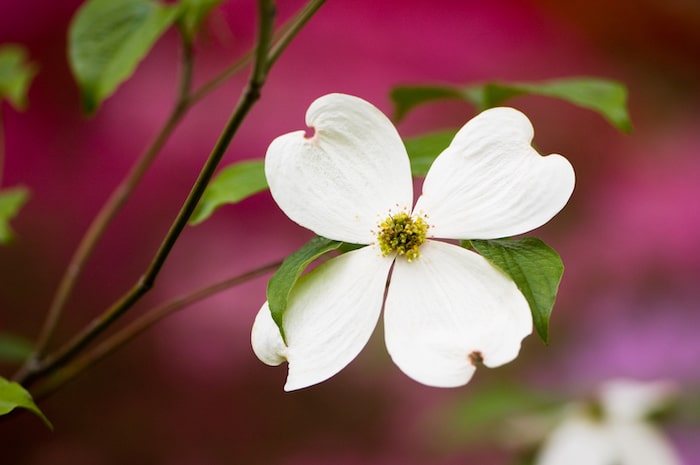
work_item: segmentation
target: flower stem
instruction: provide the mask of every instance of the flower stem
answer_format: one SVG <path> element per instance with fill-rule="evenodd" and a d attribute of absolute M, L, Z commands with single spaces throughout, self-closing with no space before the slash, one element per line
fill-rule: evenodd
<path fill-rule="evenodd" d="M 253 69 L 249 81 L 217 142 L 194 184 L 188 196 L 145 273 L 131 289 L 101 315 L 95 319 L 82 331 L 56 352 L 27 366 L 15 379 L 23 384 L 28 385 L 44 374 L 67 363 L 150 290 L 175 243 L 183 230 L 230 143 L 249 111 L 258 100 L 269 69 L 267 58 L 272 36 L 275 8 L 272 0 L 258 0 L 259 23 Z"/>
<path fill-rule="evenodd" d="M 110 354 L 166 317 L 188 306 L 221 292 L 266 274 L 281 266 L 281 260 L 200 289 L 187 295 L 181 296 L 148 311 L 111 336 L 96 347 L 55 371 L 38 385 L 33 394 L 34 400 L 46 397 Z"/>

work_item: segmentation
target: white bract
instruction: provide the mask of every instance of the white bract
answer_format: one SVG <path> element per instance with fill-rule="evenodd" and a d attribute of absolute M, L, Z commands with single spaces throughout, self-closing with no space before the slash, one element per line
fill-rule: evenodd
<path fill-rule="evenodd" d="M 664 382 L 640 382 L 629 380 L 614 380 L 602 385 L 600 392 L 600 412 L 592 412 L 584 405 L 573 405 L 564 421 L 554 430 L 545 443 L 535 463 L 540 465 L 682 465 L 680 460 L 667 440 L 645 417 L 666 403 L 674 392 L 671 384 Z"/>
<path fill-rule="evenodd" d="M 368 246 L 335 257 L 302 277 L 291 292 L 283 322 L 285 344 L 265 302 L 256 318 L 251 335 L 254 352 L 263 362 L 275 366 L 286 360 L 290 366 L 285 390 L 295 390 L 324 381 L 340 371 L 358 355 L 374 330 L 384 303 L 385 342 L 391 358 L 406 375 L 429 386 L 450 387 L 467 384 L 479 362 L 493 368 L 516 358 L 523 338 L 532 332 L 532 318 L 527 302 L 512 280 L 479 255 L 442 239 L 493 239 L 521 234 L 543 225 L 562 209 L 574 189 L 574 173 L 571 164 L 560 155 L 541 156 L 530 146 L 534 133 L 528 118 L 513 108 L 488 109 L 467 123 L 456 135 L 451 145 L 437 157 L 425 178 L 422 193 L 413 208 L 413 185 L 407 152 L 393 124 L 378 109 L 360 98 L 334 93 L 315 100 L 307 111 L 306 124 L 316 132 L 308 138 L 302 130 L 277 137 L 269 146 L 264 166 L 272 197 L 289 218 L 325 238 Z"/>

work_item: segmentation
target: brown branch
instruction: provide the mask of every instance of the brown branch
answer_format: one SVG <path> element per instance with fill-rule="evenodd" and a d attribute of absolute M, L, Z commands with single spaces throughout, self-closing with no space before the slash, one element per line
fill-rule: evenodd
<path fill-rule="evenodd" d="M 273 271 L 281 265 L 281 260 L 198 290 L 187 295 L 181 296 L 148 311 L 89 351 L 54 372 L 40 383 L 33 393 L 35 399 L 43 398 L 49 395 L 112 353 L 116 350 L 166 317 L 197 302 Z"/>

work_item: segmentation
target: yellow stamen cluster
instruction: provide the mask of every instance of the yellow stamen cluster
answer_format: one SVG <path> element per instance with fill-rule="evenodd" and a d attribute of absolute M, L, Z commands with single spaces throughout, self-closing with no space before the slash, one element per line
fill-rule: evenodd
<path fill-rule="evenodd" d="M 428 228 L 428 224 L 420 217 L 413 218 L 405 211 L 389 217 L 379 224 L 378 242 L 383 255 L 386 256 L 396 251 L 400 255 L 405 255 L 409 262 L 415 259 L 419 256 L 419 246 L 425 242 Z"/>

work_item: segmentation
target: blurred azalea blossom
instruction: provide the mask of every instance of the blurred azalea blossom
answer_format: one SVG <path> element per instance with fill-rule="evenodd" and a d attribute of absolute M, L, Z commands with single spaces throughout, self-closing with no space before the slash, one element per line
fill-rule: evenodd
<path fill-rule="evenodd" d="M 674 386 L 670 383 L 662 381 L 650 382 L 641 382 L 629 380 L 612 380 L 602 385 L 599 395 L 599 411 L 592 412 L 589 405 L 572 405 L 569 414 L 547 439 L 535 463 L 537 465 L 681 465 L 681 461 L 668 441 L 645 417 L 662 407 L 669 401 L 675 392 Z"/>
<path fill-rule="evenodd" d="M 413 186 L 408 155 L 396 128 L 381 111 L 358 97 L 334 93 L 315 100 L 307 111 L 306 124 L 316 132 L 308 137 L 303 130 L 283 135 L 271 142 L 266 155 L 265 169 L 272 197 L 289 218 L 323 237 L 366 246 L 331 259 L 302 277 L 291 291 L 283 321 L 286 345 L 266 303 L 261 307 L 253 326 L 251 339 L 254 351 L 263 362 L 275 366 L 286 360 L 290 365 L 285 390 L 300 389 L 326 380 L 348 365 L 365 346 L 378 321 L 383 303 L 386 347 L 395 364 L 412 379 L 430 386 L 451 387 L 467 384 L 479 363 L 493 368 L 511 361 L 518 355 L 522 339 L 532 332 L 532 318 L 528 303 L 513 281 L 480 255 L 440 239 L 496 239 L 525 233 L 546 223 L 565 206 L 573 190 L 575 179 L 572 165 L 560 155 L 540 156 L 531 146 L 533 128 L 526 116 L 512 108 L 491 108 L 472 119 L 456 135 L 450 146 L 435 160 L 424 181 L 423 190 L 413 209 Z"/>

